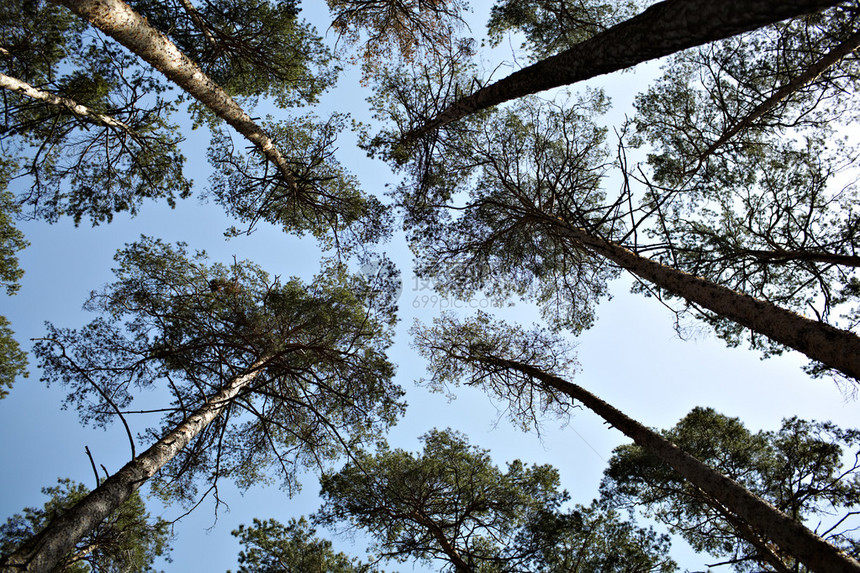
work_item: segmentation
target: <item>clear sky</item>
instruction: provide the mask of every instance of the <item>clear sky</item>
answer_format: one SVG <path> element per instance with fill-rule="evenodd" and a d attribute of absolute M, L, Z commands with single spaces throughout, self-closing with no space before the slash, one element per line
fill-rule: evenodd
<path fill-rule="evenodd" d="M 695 406 L 710 406 L 727 415 L 740 417 L 751 430 L 777 429 L 782 418 L 796 415 L 807 419 L 830 420 L 843 427 L 856 426 L 860 407 L 828 380 L 810 380 L 799 368 L 806 361 L 793 353 L 764 361 L 745 349 L 730 349 L 704 331 L 690 340 L 680 340 L 672 327 L 673 316 L 657 301 L 629 293 L 630 280 L 625 278 L 612 285 L 613 299 L 601 303 L 597 325 L 578 339 L 579 375 L 575 381 L 648 426 L 663 428 L 673 425 Z M 265 226 L 250 236 L 224 241 L 223 232 L 231 223 L 217 205 L 201 203 L 198 197 L 206 183 L 208 168 L 204 154 L 208 136 L 191 132 L 185 151 L 197 194 L 173 210 L 150 202 L 135 219 L 120 214 L 109 226 L 74 228 L 68 219 L 52 225 L 32 221 L 21 225 L 31 245 L 20 258 L 26 272 L 19 295 L 3 299 L 3 309 L 22 343 L 42 334 L 44 320 L 63 327 L 79 327 L 93 318 L 80 310 L 90 291 L 111 280 L 112 257 L 117 249 L 145 234 L 171 241 L 186 241 L 192 249 L 206 249 L 214 260 L 251 259 L 274 275 L 311 277 L 319 267 L 319 253 L 312 239 L 297 239 Z M 614 447 L 628 440 L 588 411 L 576 410 L 568 425 L 548 419 L 540 436 L 513 429 L 502 409 L 477 391 L 459 389 L 455 401 L 413 385 L 424 374 L 422 360 L 410 349 L 407 331 L 414 318 L 429 320 L 447 306 L 414 281 L 409 253 L 399 235 L 383 248 L 402 268 L 404 288 L 400 300 L 401 318 L 391 359 L 398 364 L 397 381 L 407 389 L 408 412 L 389 437 L 392 446 L 418 450 L 418 437 L 436 426 L 465 432 L 473 444 L 489 449 L 498 464 L 518 458 L 531 463 L 550 463 L 559 469 L 564 487 L 570 491 L 574 502 L 587 503 L 595 496 L 603 469 Z M 60 410 L 64 392 L 60 387 L 46 388 L 35 369 L 29 379 L 20 381 L 0 406 L 0 520 L 26 506 L 40 506 L 45 501 L 39 490 L 66 476 L 93 487 L 94 478 L 84 448 L 89 445 L 96 462 L 115 472 L 129 459 L 128 443 L 121 426 L 104 431 L 81 427 L 74 412 Z M 307 475 L 302 493 L 290 499 L 275 487 L 255 487 L 243 495 L 225 483 L 220 493 L 230 510 L 221 509 L 216 522 L 212 504 L 206 503 L 176 525 L 172 564 L 162 566 L 169 571 L 235 571 L 238 544 L 229 531 L 255 517 L 281 520 L 311 513 L 319 507 L 317 478 Z M 341 141 L 339 157 L 369 191 L 381 193 L 395 180 L 384 164 L 367 159 L 348 133 Z M 351 112 L 357 119 L 369 120 L 355 72 L 348 72 L 324 101 L 318 115 L 334 110 Z M 616 105 L 610 118 L 622 118 L 626 106 L 655 68 L 647 67 L 636 74 L 616 74 L 590 83 L 605 87 Z M 692 555 L 681 541 L 673 541 L 673 555 L 685 567 L 701 571 L 710 557 Z M 336 547 L 363 558 L 365 539 L 334 538 Z M 490 3 L 474 1 L 473 33 L 481 34 Z M 503 316 L 529 322 L 538 317 L 526 306 L 503 310 Z M 149 509 L 173 520 L 184 512 L 178 507 L 161 508 L 154 500 Z M 313 13 L 309 17 L 325 31 L 324 15 Z M 409 564 L 386 569 L 411 571 Z M 486 302 L 476 297 L 470 305 L 481 306 Z"/>

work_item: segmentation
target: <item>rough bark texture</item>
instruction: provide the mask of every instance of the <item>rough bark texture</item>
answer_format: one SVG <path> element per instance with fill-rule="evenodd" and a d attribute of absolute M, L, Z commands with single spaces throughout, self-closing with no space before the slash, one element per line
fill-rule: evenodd
<path fill-rule="evenodd" d="M 814 361 L 820 362 L 860 381 L 860 337 L 853 333 L 802 316 L 773 304 L 736 291 L 640 256 L 620 246 L 593 235 L 583 229 L 564 225 L 562 233 L 576 244 L 608 259 L 624 269 L 664 290 L 736 322 L 779 343 L 803 353 Z"/>
<path fill-rule="evenodd" d="M 620 70 L 685 49 L 729 37 L 786 19 L 802 15 L 839 4 L 839 0 L 666 0 L 650 7 L 639 15 L 597 34 L 565 51 L 522 69 L 454 103 L 426 125 L 407 137 L 415 137 L 480 110 L 520 97 Z"/>
<path fill-rule="evenodd" d="M 74 550 L 76 543 L 112 513 L 140 487 L 194 438 L 204 427 L 214 420 L 239 392 L 256 378 L 264 361 L 260 360 L 252 366 L 248 373 L 234 379 L 222 390 L 157 442 L 103 482 L 67 512 L 52 522 L 45 529 L 0 563 L 0 573 L 38 572 L 49 573 L 68 554 Z"/>
<path fill-rule="evenodd" d="M 745 488 L 685 452 L 674 444 L 579 386 L 525 364 L 510 360 L 491 357 L 477 358 L 487 363 L 521 372 L 577 400 L 633 440 L 637 444 L 669 465 L 691 483 L 728 508 L 758 532 L 775 542 L 786 553 L 794 556 L 812 570 L 823 573 L 860 573 L 860 563 Z"/>
<path fill-rule="evenodd" d="M 121 0 L 50 0 L 70 9 L 153 66 L 234 128 L 260 150 L 277 169 L 288 186 L 295 189 L 295 182 L 289 164 L 270 138 L 219 85 L 213 81 L 192 61 L 182 53 L 169 39 L 154 28 L 139 14 Z"/>

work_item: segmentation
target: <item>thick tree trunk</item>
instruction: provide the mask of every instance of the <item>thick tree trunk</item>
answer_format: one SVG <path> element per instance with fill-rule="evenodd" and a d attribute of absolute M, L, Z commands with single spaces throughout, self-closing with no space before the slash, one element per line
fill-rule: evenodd
<path fill-rule="evenodd" d="M 406 139 L 413 138 L 478 111 L 510 100 L 624 69 L 692 47 L 729 37 L 786 19 L 799 16 L 839 4 L 838 0 L 667 0 L 650 7 L 639 15 L 599 33 L 565 51 L 516 72 L 454 103 L 421 128 L 407 135 Z"/>
<path fill-rule="evenodd" d="M 681 476 L 716 500 L 742 519 L 756 531 L 774 542 L 786 553 L 794 556 L 814 571 L 825 573 L 860 573 L 860 563 L 742 486 L 688 454 L 653 430 L 646 427 L 579 386 L 520 362 L 489 356 L 478 357 L 473 359 L 495 366 L 517 371 L 538 380 L 547 386 L 562 392 L 581 403 L 633 440 L 637 444 L 676 470 Z"/>
<path fill-rule="evenodd" d="M 738 323 L 779 343 L 803 353 L 813 360 L 835 369 L 860 382 L 860 337 L 853 333 L 802 316 L 773 304 L 733 290 L 654 261 L 594 235 L 581 228 L 563 225 L 554 220 L 550 225 L 560 228 L 559 232 L 577 245 L 610 260 L 622 268 L 666 291 Z"/>
<path fill-rule="evenodd" d="M 169 461 L 225 409 L 244 387 L 248 386 L 258 375 L 265 360 L 260 360 L 253 365 L 247 373 L 232 380 L 229 384 L 162 438 L 103 482 L 78 503 L 0 563 L 0 573 L 36 572 L 49 573 L 68 554 L 74 550 L 76 543 L 112 513 L 138 489 L 147 480 Z"/>
<path fill-rule="evenodd" d="M 121 0 L 50 0 L 70 9 L 153 66 L 225 121 L 251 142 L 278 170 L 288 187 L 295 189 L 295 181 L 289 164 L 270 138 L 219 85 L 213 81 L 192 61 L 187 57 L 165 36 L 149 24 L 147 20 Z"/>

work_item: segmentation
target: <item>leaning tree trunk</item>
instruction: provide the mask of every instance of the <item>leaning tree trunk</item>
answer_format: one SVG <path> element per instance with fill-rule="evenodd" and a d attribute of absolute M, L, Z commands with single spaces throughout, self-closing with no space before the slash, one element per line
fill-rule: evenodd
<path fill-rule="evenodd" d="M 247 373 L 236 378 L 178 425 L 144 452 L 129 462 L 115 474 L 111 476 L 60 517 L 50 522 L 47 527 L 8 556 L 0 565 L 0 573 L 17 573 L 21 572 L 48 573 L 68 554 L 74 550 L 76 543 L 109 516 L 145 482 L 167 463 L 225 409 L 237 395 L 257 377 L 265 360 L 261 359 L 252 365 Z"/>
<path fill-rule="evenodd" d="M 650 7 L 640 14 L 616 25 L 562 52 L 520 70 L 454 103 L 416 131 L 406 135 L 406 139 L 414 138 L 483 109 L 520 97 L 620 70 L 685 49 L 726 38 L 770 24 L 839 4 L 840 0 L 666 0 Z"/>
<path fill-rule="evenodd" d="M 677 269 L 656 262 L 588 232 L 584 229 L 562 224 L 554 220 L 549 223 L 554 230 L 575 244 L 607 259 L 624 269 L 666 291 L 714 312 L 779 343 L 803 353 L 810 358 L 860 381 L 860 337 L 849 331 L 839 329 L 828 324 L 807 318 L 767 301 L 755 298 Z"/>
<path fill-rule="evenodd" d="M 105 114 L 100 113 L 68 97 L 61 96 L 42 90 L 16 78 L 0 73 L 0 89 L 7 90 L 36 101 L 63 108 L 77 117 L 92 123 L 112 128 L 117 131 L 125 133 L 135 139 L 139 138 L 132 128 L 123 122 Z"/>
<path fill-rule="evenodd" d="M 693 457 L 655 431 L 646 427 L 579 386 L 526 364 L 493 356 L 476 356 L 471 359 L 495 366 L 517 371 L 537 380 L 549 387 L 562 392 L 581 403 L 633 440 L 638 445 L 670 466 L 691 483 L 733 512 L 757 532 L 772 540 L 786 553 L 794 556 L 812 570 L 824 573 L 860 573 L 860 563 L 736 482 Z"/>
<path fill-rule="evenodd" d="M 168 78 L 202 103 L 246 138 L 275 166 L 288 187 L 295 189 L 296 185 L 290 165 L 267 133 L 216 83 L 203 72 L 200 67 L 186 56 L 164 35 L 150 25 L 146 19 L 121 0 L 50 0 L 70 9 L 163 73 Z"/>

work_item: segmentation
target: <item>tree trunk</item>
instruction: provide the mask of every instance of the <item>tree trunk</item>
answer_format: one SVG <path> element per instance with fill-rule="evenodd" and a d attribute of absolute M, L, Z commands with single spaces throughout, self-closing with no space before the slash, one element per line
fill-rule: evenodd
<path fill-rule="evenodd" d="M 74 550 L 75 544 L 118 508 L 136 490 L 170 460 L 223 411 L 239 393 L 257 377 L 265 360 L 261 359 L 252 365 L 247 373 L 236 378 L 167 434 L 101 484 L 65 513 L 50 523 L 47 527 L 8 556 L 0 565 L 0 573 L 34 572 L 49 573 L 67 555 Z"/>
<path fill-rule="evenodd" d="M 138 140 L 137 134 L 126 124 L 107 115 L 98 112 L 70 98 L 61 96 L 42 90 L 16 78 L 0 73 L 0 89 L 8 90 L 28 98 L 55 106 L 62 107 L 76 116 L 90 122 L 116 129 L 125 133 Z"/>
<path fill-rule="evenodd" d="M 202 103 L 246 138 L 274 165 L 289 188 L 295 190 L 296 186 L 290 165 L 271 139 L 218 84 L 213 81 L 192 61 L 186 56 L 164 35 L 150 25 L 147 20 L 121 0 L 50 0 L 70 9 L 163 73 L 168 78 Z"/>
<path fill-rule="evenodd" d="M 421 513 L 416 512 L 412 517 L 415 522 L 427 528 L 440 545 L 441 548 L 455 568 L 455 573 L 474 573 L 472 568 L 462 557 L 450 541 L 445 537 L 444 533 L 438 525 Z"/>
<path fill-rule="evenodd" d="M 631 67 L 637 64 L 710 42 L 726 38 L 786 19 L 799 16 L 839 4 L 840 0 L 723 0 L 715 2 L 710 0 L 666 0 L 650 7 L 640 14 L 614 26 L 562 52 L 520 70 L 454 103 L 418 130 L 406 135 L 405 139 L 413 138 L 483 109 L 514 99 Z"/>
<path fill-rule="evenodd" d="M 810 358 L 860 381 L 860 337 L 853 333 L 802 316 L 771 303 L 733 290 L 643 257 L 618 245 L 596 236 L 583 229 L 553 221 L 549 225 L 562 228 L 558 232 L 579 246 L 608 259 L 624 269 L 666 291 L 736 322 L 779 343 L 803 353 Z"/>
<path fill-rule="evenodd" d="M 521 372 L 578 401 L 633 440 L 638 445 L 677 471 L 681 476 L 728 508 L 758 532 L 773 541 L 786 553 L 794 556 L 814 571 L 825 573 L 860 573 L 860 563 L 742 486 L 688 454 L 656 432 L 639 423 L 579 386 L 520 362 L 489 356 L 479 357 L 473 359 L 492 365 Z"/>

